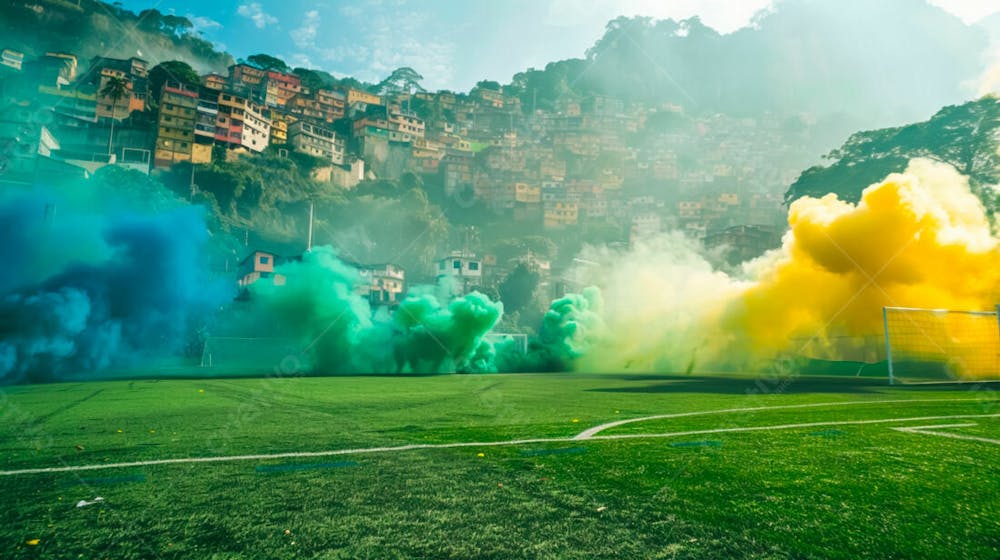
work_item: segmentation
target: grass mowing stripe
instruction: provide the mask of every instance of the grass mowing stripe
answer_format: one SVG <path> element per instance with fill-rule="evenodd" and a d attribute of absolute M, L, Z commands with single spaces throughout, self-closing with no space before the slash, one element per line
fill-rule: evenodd
<path fill-rule="evenodd" d="M 300 464 L 296 463 L 290 464 L 268 465 L 261 465 L 256 467 L 255 471 L 259 473 L 269 473 L 320 469 L 331 468 L 337 468 L 354 467 L 360 464 L 354 461 L 339 461 L 337 462 L 329 462 Z"/>
<path fill-rule="evenodd" d="M 720 447 L 724 444 L 720 441 L 712 440 L 707 440 L 703 441 L 678 442 L 670 444 L 673 447 L 683 448 L 690 447 Z"/>
<path fill-rule="evenodd" d="M 526 457 L 569 454 L 578 454 L 585 453 L 588 449 L 581 447 L 572 447 L 570 448 L 546 449 L 524 450 L 521 451 L 521 455 Z"/>
<path fill-rule="evenodd" d="M 90 485 L 115 484 L 137 482 L 146 482 L 146 476 L 141 474 L 137 474 L 135 475 L 129 475 L 95 478 L 81 478 L 74 481 L 70 481 L 67 485 Z"/>
<path fill-rule="evenodd" d="M 440 449 L 470 447 L 487 447 L 510 446 L 546 443 L 566 443 L 579 440 L 572 438 L 542 438 L 487 442 L 462 442 L 439 444 L 410 444 L 400 446 L 334 450 L 311 452 L 298 452 L 233 456 L 197 457 L 58 467 L 53 467 L 0 471 L 0 476 L 8 476 L 147 466 L 241 461 L 334 456 L 341 455 L 395 452 L 425 449 Z M 682 437 L 696 435 L 794 429 L 828 426 L 861 425 L 915 421 L 927 421 L 952 419 L 993 418 L 1000 417 L 1000 413 L 994 414 L 933 416 L 845 421 L 833 421 L 792 424 L 700 430 L 652 434 L 627 434 L 596 436 L 586 439 L 595 441 L 652 438 Z"/>

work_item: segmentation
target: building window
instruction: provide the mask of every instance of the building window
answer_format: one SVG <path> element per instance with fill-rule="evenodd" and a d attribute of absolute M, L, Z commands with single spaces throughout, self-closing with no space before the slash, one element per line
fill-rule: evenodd
<path fill-rule="evenodd" d="M 456 269 L 461 269 L 461 261 L 457 260 L 456 260 L 454 261 L 453 262 L 453 268 Z"/>
<path fill-rule="evenodd" d="M 474 271 L 480 270 L 479 269 L 479 263 L 477 262 L 470 262 L 469 265 L 469 270 Z"/>
<path fill-rule="evenodd" d="M 259 259 L 259 263 L 262 265 L 268 265 L 270 262 L 270 257 L 266 256 L 260 256 Z"/>

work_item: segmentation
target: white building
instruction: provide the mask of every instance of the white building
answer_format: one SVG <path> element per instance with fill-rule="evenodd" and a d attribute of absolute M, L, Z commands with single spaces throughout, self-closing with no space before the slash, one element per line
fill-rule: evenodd
<path fill-rule="evenodd" d="M 449 255 L 439 260 L 437 266 L 437 277 L 439 281 L 444 278 L 450 278 L 454 281 L 453 286 L 456 294 L 463 294 L 474 290 L 482 285 L 483 269 L 483 261 L 472 253 L 460 251 L 454 251 Z"/>
<path fill-rule="evenodd" d="M 270 138 L 271 124 L 270 118 L 264 115 L 264 111 L 261 107 L 248 102 L 243 117 L 243 125 L 241 133 L 241 145 L 250 150 L 256 152 L 261 152 L 268 146 Z"/>
<path fill-rule="evenodd" d="M 335 133 L 324 128 L 299 120 L 288 126 L 288 141 L 295 151 L 307 154 L 341 166 L 344 162 L 344 142 L 338 139 Z"/>

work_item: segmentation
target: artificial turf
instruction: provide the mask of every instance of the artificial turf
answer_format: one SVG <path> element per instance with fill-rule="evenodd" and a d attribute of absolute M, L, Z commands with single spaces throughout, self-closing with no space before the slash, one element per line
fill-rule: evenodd
<path fill-rule="evenodd" d="M 73 472 L 0 476 L 0 558 L 996 558 L 1000 549 L 1000 445 L 896 431 L 897 426 L 971 423 L 945 431 L 1000 440 L 1000 418 L 974 419 L 810 427 L 769 431 L 705 433 L 681 437 L 570 441 L 491 447 L 466 447 L 320 457 L 146 466 Z M 870 400 L 870 404 L 747 411 L 675 417 L 617 426 L 598 435 L 650 434 L 790 424 L 936 416 L 1000 414 L 1000 402 L 989 385 L 890 387 L 881 379 L 793 378 L 779 384 L 753 377 L 517 375 L 122 381 L 6 387 L 0 401 L 0 470 L 174 458 L 328 450 L 421 443 L 489 442 L 523 438 L 569 437 L 600 423 L 648 415 Z M 99 496 L 104 500 L 81 508 L 76 503 Z"/>

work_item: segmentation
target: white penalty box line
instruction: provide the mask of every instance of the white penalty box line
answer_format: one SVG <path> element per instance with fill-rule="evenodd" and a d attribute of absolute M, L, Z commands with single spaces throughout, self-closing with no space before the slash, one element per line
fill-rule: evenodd
<path fill-rule="evenodd" d="M 320 451 L 316 452 L 295 452 L 225 456 L 193 457 L 84 465 L 35 468 L 0 471 L 0 476 L 9 476 L 129 468 L 166 465 L 249 461 L 266 461 L 280 459 L 293 459 L 365 454 L 390 453 L 426 449 L 441 449 L 474 447 L 478 448 L 578 442 L 582 440 L 576 437 L 554 437 L 485 442 L 462 442 L 435 444 L 410 444 L 406 445 Z M 700 435 L 802 429 L 822 427 L 965 419 L 1000 418 L 1000 413 L 995 414 L 931 416 L 918 417 L 816 422 L 806 423 L 697 430 L 649 434 L 625 434 L 593 436 L 582 441 L 605 441 L 635 439 L 673 438 Z M 989 440 L 992 444 L 1000 442 Z M 940 432 L 933 435 L 945 435 Z"/>
<path fill-rule="evenodd" d="M 944 429 L 974 427 L 978 425 L 975 423 L 965 423 L 961 424 L 944 424 L 923 426 L 903 427 L 896 427 L 892 429 L 900 432 L 941 437 L 1000 445 L 1000 439 L 994 439 L 964 434 L 959 434 L 939 431 Z"/>

